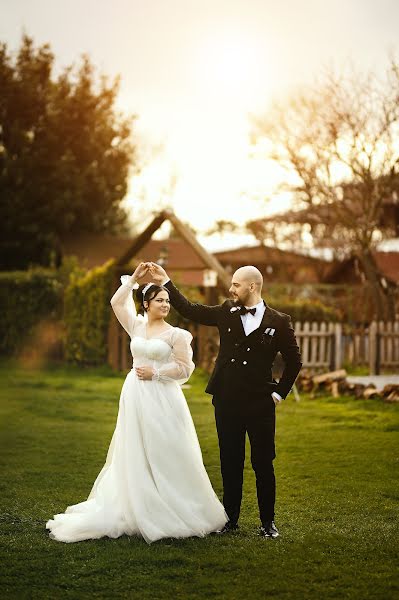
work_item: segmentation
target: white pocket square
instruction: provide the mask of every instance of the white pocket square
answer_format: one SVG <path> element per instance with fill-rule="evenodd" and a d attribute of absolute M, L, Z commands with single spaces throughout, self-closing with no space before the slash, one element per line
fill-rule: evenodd
<path fill-rule="evenodd" d="M 273 336 L 275 332 L 275 328 L 271 328 L 269 327 L 267 328 L 266 328 L 264 333 L 269 335 L 272 336 Z"/>

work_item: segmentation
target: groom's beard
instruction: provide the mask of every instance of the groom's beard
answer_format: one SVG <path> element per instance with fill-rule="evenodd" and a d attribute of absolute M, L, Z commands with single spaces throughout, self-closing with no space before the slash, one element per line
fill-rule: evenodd
<path fill-rule="evenodd" d="M 245 306 L 248 305 L 249 298 L 249 294 L 245 295 L 245 297 L 241 298 L 240 298 L 237 296 L 232 296 L 232 301 L 233 301 L 235 305 Z"/>

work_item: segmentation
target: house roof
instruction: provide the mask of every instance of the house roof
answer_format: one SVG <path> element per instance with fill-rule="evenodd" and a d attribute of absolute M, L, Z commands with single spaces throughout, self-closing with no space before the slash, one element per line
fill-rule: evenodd
<path fill-rule="evenodd" d="M 378 268 L 381 274 L 387 279 L 395 284 L 399 285 L 399 252 L 385 252 L 379 251 L 374 253 L 374 257 Z M 360 272 L 356 262 L 356 258 L 350 258 L 341 262 L 336 261 L 334 262 L 326 275 L 325 281 L 327 282 L 333 283 L 339 280 L 356 277 L 357 280 L 360 276 Z"/>
<path fill-rule="evenodd" d="M 146 261 L 162 262 L 173 276 L 178 275 L 182 284 L 205 285 L 205 271 L 209 270 L 216 272 L 219 285 L 227 290 L 230 286 L 230 277 L 219 261 L 200 244 L 189 227 L 185 224 L 170 210 L 164 210 L 157 214 L 143 231 L 133 239 L 89 235 L 66 238 L 61 245 L 63 254 L 75 255 L 79 258 L 82 265 L 88 268 L 101 264 L 111 259 L 115 259 L 116 266 L 123 269 L 134 259 L 135 264 L 139 260 Z M 161 240 L 152 240 L 152 236 L 159 228 L 165 220 L 169 220 L 181 238 L 175 239 Z"/>
<path fill-rule="evenodd" d="M 146 244 L 151 240 L 152 236 L 166 220 L 170 221 L 175 231 L 197 255 L 203 266 L 212 271 L 216 272 L 219 283 L 227 291 L 230 286 L 230 277 L 217 258 L 210 253 L 199 243 L 191 229 L 176 216 L 173 211 L 167 209 L 156 214 L 151 222 L 131 243 L 130 247 L 117 259 L 116 264 L 120 266 L 130 263 L 131 258 L 140 256 Z"/>
<path fill-rule="evenodd" d="M 251 264 L 257 267 L 261 271 L 264 276 L 266 281 L 270 283 L 284 283 L 288 282 L 298 284 L 318 283 L 323 281 L 325 274 L 330 268 L 330 263 L 323 259 L 297 253 L 293 252 L 285 251 L 275 247 L 262 245 L 237 248 L 233 250 L 215 253 L 215 255 L 224 266 L 232 271 L 246 264 Z"/>
<path fill-rule="evenodd" d="M 65 238 L 62 243 L 63 253 L 67 255 L 76 255 L 85 268 L 92 268 L 112 259 L 116 259 L 127 251 L 132 242 L 131 238 L 90 234 L 85 234 L 84 236 Z M 179 239 L 155 240 L 151 239 L 139 250 L 134 260 L 152 261 L 158 261 L 161 255 L 165 255 L 167 268 L 174 270 L 202 270 L 207 268 L 192 248 L 186 241 Z"/>
<path fill-rule="evenodd" d="M 261 244 L 254 246 L 246 246 L 237 248 L 230 250 L 221 251 L 213 253 L 223 265 L 229 262 L 245 264 L 251 264 L 251 262 L 266 263 L 270 263 L 270 261 L 284 261 L 288 262 L 294 259 L 317 264 L 326 264 L 325 260 L 307 255 L 279 249 L 279 248 Z"/>
<path fill-rule="evenodd" d="M 399 252 L 376 252 L 375 257 L 377 265 L 381 272 L 389 279 L 399 285 Z"/>
<path fill-rule="evenodd" d="M 318 280 L 334 282 L 345 275 L 353 277 L 353 260 L 329 263 L 321 259 L 284 251 L 273 247 L 259 245 L 257 246 L 246 246 L 234 249 L 214 253 L 214 257 L 225 267 L 229 266 L 233 269 L 246 264 L 254 264 L 263 270 L 263 265 L 274 263 L 289 265 L 297 271 L 296 266 L 299 262 L 303 265 L 313 269 Z M 158 262 L 162 256 L 165 260 L 164 265 L 175 278 L 177 274 L 181 283 L 189 285 L 203 285 L 203 274 L 209 267 L 187 241 L 179 238 L 162 240 L 149 240 L 137 252 L 132 262 L 136 263 L 138 260 Z M 92 234 L 86 234 L 82 236 L 65 238 L 62 243 L 63 253 L 67 255 L 76 255 L 83 266 L 89 269 L 104 263 L 112 258 L 116 260 L 127 252 L 131 246 L 132 238 Z M 377 265 L 384 276 L 391 281 L 399 285 L 399 252 L 384 252 L 380 251 L 375 253 Z M 305 273 L 304 280 L 311 278 L 309 273 Z"/>

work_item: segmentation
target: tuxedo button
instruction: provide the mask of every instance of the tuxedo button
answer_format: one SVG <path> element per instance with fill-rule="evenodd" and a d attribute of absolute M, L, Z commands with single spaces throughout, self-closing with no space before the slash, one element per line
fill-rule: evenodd
<path fill-rule="evenodd" d="M 250 348 L 248 346 L 247 351 L 250 351 Z"/>
<path fill-rule="evenodd" d="M 232 357 L 231 362 L 235 362 L 235 359 L 233 358 Z"/>
<path fill-rule="evenodd" d="M 227 331 L 230 332 L 231 331 L 231 327 L 230 329 L 229 327 Z"/>
<path fill-rule="evenodd" d="M 239 346 L 239 343 L 235 343 L 234 346 L 237 347 Z"/>
<path fill-rule="evenodd" d="M 243 365 L 246 365 L 247 363 L 247 361 L 243 361 Z"/>

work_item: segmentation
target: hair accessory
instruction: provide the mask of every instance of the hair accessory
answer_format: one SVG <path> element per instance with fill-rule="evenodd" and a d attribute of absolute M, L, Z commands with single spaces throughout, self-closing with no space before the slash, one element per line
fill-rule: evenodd
<path fill-rule="evenodd" d="M 149 283 L 143 288 L 142 293 L 143 299 L 145 295 L 148 290 L 153 284 L 154 283 Z"/>

